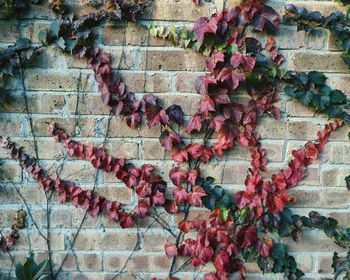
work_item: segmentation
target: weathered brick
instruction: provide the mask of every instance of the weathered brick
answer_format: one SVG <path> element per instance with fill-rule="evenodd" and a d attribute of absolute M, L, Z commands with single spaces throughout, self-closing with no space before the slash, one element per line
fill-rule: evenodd
<path fill-rule="evenodd" d="M 0 127 L 1 135 L 2 137 L 11 135 L 12 137 L 21 135 L 21 126 L 19 120 L 20 119 L 12 118 L 10 119 L 8 116 L 4 117 L 0 116 Z"/>
<path fill-rule="evenodd" d="M 327 83 L 330 84 L 328 85 L 334 89 L 338 89 L 343 91 L 348 96 L 350 96 L 350 90 L 348 84 L 349 86 L 350 80 L 350 75 L 344 74 L 338 74 L 334 75 L 329 73 Z"/>
<path fill-rule="evenodd" d="M 32 43 L 40 43 L 38 36 L 40 32 L 41 31 L 46 29 L 49 28 L 50 24 L 49 22 L 28 22 L 23 25 L 23 31 L 24 37 L 30 39 Z"/>
<path fill-rule="evenodd" d="M 301 51 L 299 52 L 295 52 L 291 53 L 290 57 L 289 66 L 289 70 L 300 71 L 313 71 L 318 70 L 316 71 L 335 72 L 347 72 L 347 66 L 340 57 L 340 53 L 328 52 L 329 53 L 323 52 L 309 52 Z"/>
<path fill-rule="evenodd" d="M 346 186 L 345 177 L 350 174 L 350 167 L 348 166 L 333 166 L 335 167 L 330 166 L 329 168 L 327 167 L 323 168 L 321 174 L 321 184 L 324 186 L 334 187 L 339 186 L 345 187 Z"/>
<path fill-rule="evenodd" d="M 148 12 L 145 12 L 145 18 L 151 18 L 154 20 L 167 20 L 190 21 L 194 21 L 203 16 L 209 16 L 216 11 L 215 7 L 221 8 L 223 5 L 221 0 L 216 0 L 212 2 L 214 3 L 208 2 L 204 2 L 204 7 L 197 6 L 193 6 L 190 8 L 188 8 L 188 3 L 184 0 L 176 1 L 162 0 L 156 2 L 148 8 Z"/>
<path fill-rule="evenodd" d="M 10 21 L 5 21 L 1 20 L 0 23 L 0 29 L 2 30 L 0 34 L 0 42 L 7 43 L 14 43 L 19 37 L 19 31 L 16 22 Z"/>
<path fill-rule="evenodd" d="M 329 255 L 325 256 L 317 256 L 316 259 L 316 271 L 320 273 L 329 273 L 333 272 L 333 268 L 331 267 L 332 263 L 332 259 L 333 255 Z"/>
<path fill-rule="evenodd" d="M 320 235 L 311 235 L 303 234 L 300 242 L 296 242 L 290 238 L 286 238 L 283 243 L 286 244 L 288 249 L 292 252 L 333 252 L 336 250 L 340 252 L 346 251 L 344 249 L 340 249 L 332 240 L 328 238 L 324 235 L 318 236 Z"/>
<path fill-rule="evenodd" d="M 27 89 L 34 90 L 45 90 L 68 91 L 75 91 L 79 88 L 84 91 L 92 91 L 91 82 L 89 82 L 89 79 L 93 78 L 92 74 L 81 74 L 81 77 L 78 72 L 56 71 L 40 71 L 28 70 L 25 74 L 25 85 Z"/>
<path fill-rule="evenodd" d="M 167 51 L 161 50 L 155 50 L 151 49 L 153 50 L 149 50 L 147 55 L 144 54 L 143 62 L 147 60 L 147 69 L 150 70 L 181 71 L 203 71 L 206 69 L 205 58 L 199 54 L 192 51 L 188 51 L 180 49 L 168 50 Z"/>
<path fill-rule="evenodd" d="M 48 117 L 44 118 L 42 117 L 40 118 L 33 118 L 33 123 L 34 131 L 36 136 L 48 136 L 48 131 L 51 123 L 56 122 L 60 127 L 64 128 L 67 133 L 72 136 L 96 136 L 96 131 L 95 127 L 98 120 L 95 118 L 90 117 L 88 118 L 80 118 L 75 120 L 74 118 L 58 118 Z"/>
<path fill-rule="evenodd" d="M 176 87 L 178 92 L 188 92 L 195 93 L 197 92 L 195 88 L 195 82 L 197 78 L 197 77 L 201 76 L 200 74 L 190 73 L 180 73 L 176 75 Z"/>
<path fill-rule="evenodd" d="M 88 272 L 89 271 L 93 272 L 97 272 L 102 270 L 102 256 L 101 254 L 93 253 L 87 253 L 85 254 L 78 254 L 77 256 L 79 268 L 82 271 Z"/>

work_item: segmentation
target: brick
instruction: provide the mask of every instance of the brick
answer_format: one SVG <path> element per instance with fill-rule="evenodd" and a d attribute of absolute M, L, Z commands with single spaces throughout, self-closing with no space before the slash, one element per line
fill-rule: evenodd
<path fill-rule="evenodd" d="M 286 124 L 281 121 L 278 121 L 271 118 L 270 118 L 265 117 L 261 119 L 257 128 L 257 131 L 261 134 L 261 138 L 264 139 L 284 139 L 286 135 L 286 128 L 287 130 Z"/>
<path fill-rule="evenodd" d="M 295 121 L 291 120 L 287 122 L 287 135 L 288 139 L 305 140 L 309 139 L 313 139 L 317 135 L 317 131 L 321 130 L 321 126 L 309 121 Z"/>
<path fill-rule="evenodd" d="M 92 117 L 88 118 L 80 118 L 76 120 L 73 118 L 58 118 L 48 117 L 44 118 L 33 118 L 33 124 L 36 137 L 37 136 L 48 136 L 49 125 L 53 122 L 57 123 L 60 127 L 64 128 L 67 133 L 72 136 L 96 136 L 96 127 L 97 119 Z"/>
<path fill-rule="evenodd" d="M 16 22 L 6 21 L 0 21 L 0 28 L 2 31 L 0 35 L 0 42 L 7 43 L 15 43 L 15 41 L 19 38 L 19 34 L 18 29 Z"/>
<path fill-rule="evenodd" d="M 169 153 L 166 153 L 164 148 L 161 145 L 159 141 L 160 140 L 152 140 L 144 139 L 146 140 L 142 140 L 141 149 L 141 151 L 142 159 L 149 160 L 165 159 L 165 158 L 169 159 L 171 156 L 170 157 Z"/>
<path fill-rule="evenodd" d="M 3 181 L 8 182 L 9 180 L 13 183 L 18 183 L 22 181 L 22 170 L 20 166 L 15 162 L 11 161 L 12 162 L 2 162 L 0 166 L 3 173 L 1 178 L 2 178 L 6 179 Z"/>
<path fill-rule="evenodd" d="M 16 250 L 24 250 L 22 249 L 28 250 L 29 248 L 29 242 L 28 237 L 30 240 L 31 248 L 34 250 L 47 250 L 47 246 L 46 242 L 40 234 L 35 230 L 36 231 L 29 231 L 28 235 L 24 232 L 20 235 L 19 239 L 16 242 L 16 244 L 14 248 Z M 64 249 L 64 234 L 60 232 L 50 230 L 50 245 L 52 250 L 60 250 Z M 46 232 L 45 230 L 41 230 L 41 231 L 46 237 Z"/>
<path fill-rule="evenodd" d="M 32 43 L 36 43 L 34 44 L 40 43 L 38 36 L 41 30 L 44 30 L 49 28 L 50 24 L 49 22 L 29 22 L 23 25 L 23 29 L 24 37 L 30 39 Z"/>
<path fill-rule="evenodd" d="M 188 3 L 184 0 L 176 1 L 162 0 L 156 2 L 148 8 L 148 12 L 145 12 L 144 18 L 152 18 L 152 20 L 167 20 L 190 21 L 194 21 L 203 16 L 209 16 L 215 12 L 215 7 L 221 8 L 223 4 L 221 0 L 219 1 L 212 1 L 214 3 L 204 2 L 203 6 L 191 6 L 191 8 L 188 8 Z"/>
<path fill-rule="evenodd" d="M 315 112 L 311 109 L 305 106 L 298 101 L 296 100 L 291 100 L 286 102 L 286 112 L 288 116 L 299 117 L 313 117 L 315 114 Z"/>
<path fill-rule="evenodd" d="M 330 239 L 325 236 L 309 235 L 303 234 L 300 242 L 296 242 L 290 238 L 285 238 L 284 243 L 291 252 L 333 252 L 335 251 L 342 252 L 346 250 L 340 248 Z"/>
<path fill-rule="evenodd" d="M 31 95 L 28 99 L 28 105 L 30 112 L 41 113 L 55 113 L 59 112 L 64 108 L 65 104 L 64 96 L 62 95 L 40 94 L 34 94 L 36 95 Z"/>
<path fill-rule="evenodd" d="M 205 58 L 201 55 L 192 51 L 188 51 L 180 49 L 175 49 L 173 50 L 169 50 L 165 51 L 161 50 L 149 50 L 147 56 L 148 57 L 144 56 L 144 60 L 145 62 L 147 57 L 147 69 L 155 71 L 157 70 L 174 71 L 203 71 L 206 69 Z"/>
<path fill-rule="evenodd" d="M 327 255 L 329 256 L 317 256 L 316 259 L 316 271 L 319 273 L 331 273 L 334 271 L 332 267 L 331 268 L 332 262 L 332 255 Z"/>
<path fill-rule="evenodd" d="M 19 189 L 21 193 L 26 199 L 26 200 L 29 205 L 34 204 L 43 205 L 46 201 L 43 191 L 36 186 L 20 186 Z M 1 190 L 2 190 L 2 195 L 0 196 L 0 200 L 1 204 L 21 204 L 22 206 L 22 201 L 15 190 L 12 186 L 3 186 Z"/>
<path fill-rule="evenodd" d="M 328 52 L 309 52 L 302 51 L 296 52 L 291 53 L 289 63 L 289 70 L 298 71 L 311 71 L 338 72 L 347 72 L 347 66 L 340 57 L 340 53 Z"/>
<path fill-rule="evenodd" d="M 327 75 L 328 79 L 327 82 L 331 88 L 336 89 L 338 89 L 342 91 L 349 96 L 350 96 L 350 90 L 348 86 L 350 82 L 350 75 L 343 74 L 331 75 L 333 74 L 329 74 Z"/>
<path fill-rule="evenodd" d="M 132 272 L 146 272 L 151 271 L 152 264 L 152 260 L 150 257 L 150 255 L 146 255 L 141 253 L 134 253 L 125 268 L 125 271 Z M 105 265 L 104 270 L 107 271 L 118 271 L 125 263 L 130 254 L 129 253 L 123 254 L 119 253 L 108 254 L 110 253 L 104 255 L 104 263 Z"/>
<path fill-rule="evenodd" d="M 142 245 L 143 250 L 151 252 L 164 252 L 164 244 L 168 242 L 173 243 L 175 243 L 175 238 L 169 233 L 163 231 L 159 231 L 159 230 L 154 231 L 151 229 L 145 233 L 143 240 L 143 247 Z"/>
<path fill-rule="evenodd" d="M 199 74 L 189 73 L 180 73 L 176 75 L 176 87 L 178 92 L 186 92 L 195 93 L 197 92 L 195 88 L 195 82 L 198 77 L 202 75 Z"/>
<path fill-rule="evenodd" d="M 78 72 L 70 72 L 65 71 L 61 72 L 56 70 L 54 71 L 40 71 L 28 70 L 25 74 L 25 85 L 27 89 L 34 90 L 45 90 L 68 91 L 76 91 L 78 87 L 78 81 L 81 80 L 82 90 L 87 91 L 92 91 L 90 83 L 88 83 L 89 77 L 93 78 L 92 74 L 88 75 L 82 74 L 81 78 Z"/>
<path fill-rule="evenodd" d="M 88 272 L 89 271 L 93 272 L 97 272 L 102 270 L 102 256 L 101 254 L 93 253 L 92 254 L 88 253 L 89 254 L 78 254 L 77 256 L 79 268 L 82 271 Z"/>
<path fill-rule="evenodd" d="M 321 184 L 324 186 L 334 187 L 338 186 L 340 187 L 344 187 L 346 186 L 345 177 L 350 174 L 350 167 L 346 166 L 341 166 L 333 167 L 331 166 L 328 168 L 329 167 L 322 169 L 321 176 Z"/>
<path fill-rule="evenodd" d="M 68 254 L 68 255 L 65 252 L 63 253 L 54 252 L 56 253 L 52 254 L 53 263 L 58 265 L 56 265 L 57 269 L 62 263 L 64 259 L 65 259 L 62 269 L 63 272 L 68 271 L 76 271 L 77 269 L 77 263 L 76 258 L 73 254 L 69 253 Z M 67 255 L 67 257 L 65 256 Z"/>
<path fill-rule="evenodd" d="M 134 23 L 129 22 L 126 27 L 117 23 L 107 25 L 103 32 L 103 40 L 104 44 L 113 46 L 115 45 L 119 46 L 123 45 L 142 46 L 172 46 L 172 43 L 170 41 L 159 38 L 156 38 L 148 34 L 146 27 L 141 26 Z"/>
<path fill-rule="evenodd" d="M 4 117 L 0 116 L 0 126 L 1 136 L 4 137 L 11 135 L 12 137 L 21 135 L 21 127 L 19 121 L 18 123 L 18 119 L 9 119 L 9 117 Z"/>
<path fill-rule="evenodd" d="M 135 247 L 138 241 L 137 234 L 136 232 L 124 233 L 126 232 L 118 231 L 113 231 L 111 232 L 105 232 L 101 233 L 97 242 L 96 247 L 97 248 L 104 251 L 106 250 L 111 251 L 111 250 L 118 251 L 132 251 Z"/>
<path fill-rule="evenodd" d="M 346 6 L 345 6 L 340 3 L 325 1 L 308 1 L 290 0 L 292 1 L 288 1 L 288 3 L 292 3 L 299 7 L 304 7 L 308 9 L 310 11 L 318 11 L 322 13 L 320 14 L 328 15 L 333 12 L 336 11 L 346 11 Z"/>
<path fill-rule="evenodd" d="M 97 188 L 96 193 L 110 200 L 116 200 L 120 202 L 121 203 L 126 204 L 130 203 L 130 202 L 132 198 L 132 190 L 124 186 L 122 187 L 117 187 L 113 186 L 113 187 L 102 187 Z M 114 177 L 114 181 L 112 182 L 115 182 L 120 181 Z"/>

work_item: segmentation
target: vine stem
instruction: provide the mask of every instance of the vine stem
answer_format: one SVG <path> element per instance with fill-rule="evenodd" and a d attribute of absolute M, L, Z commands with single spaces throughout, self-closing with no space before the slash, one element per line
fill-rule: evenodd
<path fill-rule="evenodd" d="M 29 105 L 25 83 L 25 78 L 22 58 L 19 55 L 19 67 L 20 75 L 22 90 L 22 95 L 24 100 L 26 113 L 28 118 L 29 123 L 31 132 L 33 139 L 34 148 L 36 157 L 39 164 L 40 160 L 38 150 L 38 146 L 33 123 L 32 116 L 32 115 L 29 109 Z M 46 243 L 48 254 L 50 273 L 51 277 L 53 277 L 53 271 L 51 251 L 50 236 L 50 224 L 49 217 L 50 213 L 49 204 L 49 199 L 51 198 L 51 194 L 49 198 L 47 194 L 43 189 L 45 195 L 46 201 L 46 212 L 47 230 L 46 239 L 44 239 Z M 21 38 L 21 33 L 19 21 L 19 14 L 17 11 L 17 28 Z"/>
<path fill-rule="evenodd" d="M 16 267 L 16 264 L 14 258 L 10 252 L 8 251 L 10 250 L 6 250 L 6 252 L 9 256 L 11 260 L 13 266 Z M 6 240 L 6 239 L 0 230 L 0 235 L 2 239 Z"/>

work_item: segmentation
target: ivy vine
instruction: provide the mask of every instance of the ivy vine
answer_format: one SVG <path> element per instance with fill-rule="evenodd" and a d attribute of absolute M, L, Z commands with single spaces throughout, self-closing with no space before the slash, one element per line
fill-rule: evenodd
<path fill-rule="evenodd" d="M 149 128 L 161 126 L 160 144 L 171 153 L 173 161 L 178 164 L 168 173 L 174 189 L 171 196 L 166 196 L 167 182 L 154 173 L 154 167 L 148 164 L 137 167 L 123 158 L 110 156 L 105 149 L 84 144 L 74 140 L 56 124 L 52 124 L 49 133 L 66 149 L 69 156 L 90 162 L 94 168 L 113 174 L 138 195 L 137 205 L 130 211 L 117 201 L 111 201 L 90 191 L 86 191 L 74 183 L 50 176 L 39 164 L 38 159 L 26 154 L 21 147 L 8 140 L 3 143 L 4 147 L 38 183 L 46 193 L 57 192 L 60 203 L 70 202 L 75 206 L 84 208 L 92 217 L 102 213 L 112 222 L 118 223 L 123 227 L 130 227 L 147 216 L 157 207 L 164 207 L 169 214 L 184 212 L 184 220 L 179 223 L 176 232 L 163 225 L 175 238 L 175 242 L 164 244 L 165 254 L 173 260 L 169 272 L 169 280 L 177 279 L 176 261 L 178 256 L 186 257 L 196 267 L 212 262 L 215 270 L 204 274 L 203 280 L 226 280 L 234 273 L 238 273 L 238 279 L 246 279 L 247 275 L 244 263 L 248 261 L 256 261 L 263 272 L 282 273 L 288 279 L 299 279 L 304 275 L 279 238 L 290 236 L 297 242 L 304 228 L 319 228 L 339 246 L 349 248 L 350 243 L 350 228 L 342 229 L 334 219 L 325 217 L 316 212 L 310 212 L 308 217 L 293 215 L 289 207 L 295 203 L 295 198 L 288 194 L 288 190 L 295 187 L 305 177 L 308 166 L 318 159 L 331 134 L 345 123 L 349 123 L 348 101 L 344 93 L 327 87 L 325 74 L 317 72 L 303 73 L 287 72 L 282 69 L 284 58 L 280 53 L 273 37 L 279 30 L 281 19 L 278 13 L 262 1 L 247 0 L 230 10 L 197 20 L 192 29 L 149 25 L 149 31 L 151 35 L 171 40 L 175 45 L 193 49 L 208 57 L 207 62 L 208 74 L 198 77 L 195 86 L 202 99 L 186 125 L 181 107 L 174 104 L 165 109 L 154 95 L 146 94 L 140 101 L 112 71 L 109 56 L 96 46 L 96 34 L 94 29 L 109 20 L 136 20 L 144 5 L 140 1 L 114 0 L 110 10 L 103 10 L 77 18 L 63 17 L 67 11 L 63 1 L 51 1 L 52 9 L 61 16 L 39 35 L 44 47 L 55 44 L 65 53 L 86 59 L 95 75 L 103 103 L 110 108 L 112 114 L 123 116 L 128 126 L 133 129 L 140 125 L 144 118 Z M 259 119 L 265 115 L 280 119 L 280 112 L 277 105 L 279 82 L 286 82 L 285 92 L 306 106 L 335 119 L 318 132 L 316 141 L 309 141 L 301 148 L 294 150 L 287 166 L 267 179 L 262 176 L 267 169 L 267 154 L 256 130 Z M 218 185 L 214 185 L 214 178 L 202 176 L 201 167 L 216 157 L 221 157 L 237 144 L 249 150 L 251 159 L 245 183 L 245 189 L 232 195 Z M 297 22 L 300 29 L 310 31 L 312 27 L 328 28 L 340 41 L 345 52 L 341 58 L 349 65 L 349 49 L 348 16 L 337 12 L 326 18 L 317 12 L 310 13 L 304 9 L 287 4 L 285 22 Z M 39 48 L 31 46 L 29 40 L 21 39 L 0 55 L 1 74 L 12 75 L 22 59 L 29 59 Z M 204 219 L 189 219 L 190 207 L 203 207 L 210 209 L 209 222 Z M 333 260 L 336 279 L 344 270 L 349 275 L 348 258 L 340 258 L 335 254 Z M 261 42 L 255 38 L 246 36 L 246 30 L 249 26 L 256 32 L 265 32 L 269 35 L 266 42 Z M 7 7 L 10 13 L 25 8 L 29 1 L 7 1 Z M 1 248 L 7 253 L 18 235 L 14 230 L 7 239 L 1 239 Z M 183 131 L 188 134 L 203 133 L 203 141 L 185 144 Z M 236 96 L 244 92 L 248 99 L 247 104 L 238 103 Z M 194 237 L 184 237 L 190 230 Z M 346 177 L 348 188 L 350 179 Z"/>

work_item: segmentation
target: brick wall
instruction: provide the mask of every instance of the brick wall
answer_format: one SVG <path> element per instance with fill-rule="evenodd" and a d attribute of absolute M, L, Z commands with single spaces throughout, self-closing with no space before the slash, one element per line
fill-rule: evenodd
<path fill-rule="evenodd" d="M 8 84 L 15 100 L 12 105 L 0 109 L 0 134 L 9 136 L 16 142 L 25 146 L 28 153 L 34 155 L 34 147 L 29 121 L 22 96 L 23 85 L 27 91 L 29 106 L 38 143 L 40 163 L 54 173 L 64 159 L 65 163 L 60 173 L 62 178 L 77 181 L 83 188 L 92 189 L 97 175 L 97 192 L 109 198 L 132 204 L 136 200 L 130 190 L 124 187 L 111 176 L 98 172 L 87 163 L 79 160 L 65 159 L 63 148 L 47 135 L 48 123 L 54 120 L 84 143 L 101 144 L 106 134 L 109 110 L 101 102 L 92 71 L 83 62 L 62 54 L 50 47 L 42 55 L 27 66 L 24 75 L 24 84 L 19 77 L 12 78 Z M 205 70 L 205 59 L 198 54 L 171 46 L 168 42 L 148 37 L 146 30 L 133 24 L 123 27 L 110 23 L 101 34 L 100 43 L 111 54 L 116 68 L 120 62 L 121 73 L 129 89 L 140 95 L 146 92 L 161 96 L 166 104 L 180 104 L 188 116 L 194 111 L 199 97 L 194 90 L 194 79 Z M 320 159 L 309 168 L 308 175 L 293 192 L 298 199 L 294 211 L 299 214 L 306 214 L 311 210 L 317 210 L 323 214 L 335 217 L 344 225 L 350 225 L 350 196 L 345 187 L 344 177 L 350 173 L 350 144 L 346 136 L 348 127 L 335 133 Z M 110 279 L 122 266 L 133 250 L 137 239 L 137 229 L 123 230 L 107 221 L 104 217 L 93 218 L 87 217 L 74 247 L 74 254 L 70 253 L 61 275 L 62 279 Z M 333 38 L 326 33 L 321 37 L 313 37 L 292 27 L 283 26 L 277 41 L 287 59 L 287 68 L 299 71 L 319 70 L 327 72 L 331 86 L 343 90 L 350 97 L 350 77 Z M 293 148 L 300 146 L 307 140 L 315 139 L 316 133 L 326 120 L 281 94 L 280 107 L 284 113 L 281 122 L 267 117 L 260 122 L 258 130 L 268 151 L 270 173 L 285 165 Z M 159 143 L 158 138 L 160 132 L 157 128 L 150 130 L 146 127 L 131 131 L 120 118 L 113 118 L 107 137 L 107 148 L 114 156 L 124 156 L 138 164 L 148 162 L 156 165 L 165 178 L 173 164 Z M 166 276 L 171 263 L 163 254 L 163 244 L 171 239 L 160 227 L 151 226 L 145 221 L 141 226 L 142 241 L 125 268 L 125 273 L 115 279 L 147 279 L 151 275 Z M 324 279 L 331 276 L 330 262 L 334 250 L 342 251 L 320 232 L 304 232 L 301 243 L 285 240 L 308 279 Z M 60 205 L 54 196 L 50 205 L 52 252 L 54 264 L 60 264 L 85 211 L 68 204 Z M 222 9 L 223 0 L 208 1 L 201 7 L 194 6 L 191 0 L 157 0 L 151 18 L 165 24 L 176 22 L 189 24 L 200 17 Z M 19 29 L 17 20 L 6 20 L 0 11 L 0 43 L 4 47 L 23 35 L 37 42 L 38 31 L 48 26 L 53 17 L 46 5 L 34 6 L 19 22 Z M 234 191 L 242 189 L 248 163 L 248 152 L 237 147 L 229 153 L 226 160 L 215 160 L 205 167 L 206 174 L 212 176 L 226 188 Z M 46 225 L 44 193 L 37 186 L 4 151 L 0 150 L 0 158 L 5 160 L 3 167 L 26 199 L 38 226 L 45 229 Z M 31 248 L 37 259 L 47 258 L 46 245 L 30 222 L 29 227 L 20 231 L 21 236 L 12 253 L 16 259 L 23 260 Z M 0 190 L 0 218 L 1 228 L 10 227 L 15 211 L 23 206 L 12 185 L 4 183 Z M 290 1 L 326 13 L 346 9 L 333 1 Z M 250 279 L 282 279 L 281 276 L 261 275 L 255 264 L 249 264 Z M 0 253 L 0 275 L 7 280 L 6 272 L 12 269 L 8 256 Z M 78 15 L 93 10 L 71 0 Z M 274 0 L 269 3 L 281 11 L 285 1 Z M 189 268 L 180 279 L 192 279 L 193 268 Z M 192 210 L 191 216 L 202 215 L 204 210 Z M 238 0 L 228 0 L 227 7 L 233 6 Z M 176 223 L 182 219 L 177 215 L 171 222 Z"/>

